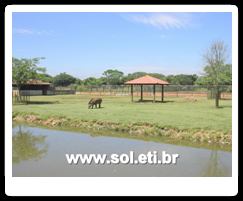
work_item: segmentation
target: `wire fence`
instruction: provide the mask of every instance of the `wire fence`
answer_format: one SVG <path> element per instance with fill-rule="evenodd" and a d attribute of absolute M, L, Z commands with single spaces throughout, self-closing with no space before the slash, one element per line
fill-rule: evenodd
<path fill-rule="evenodd" d="M 164 92 L 165 96 L 170 97 L 198 96 L 203 97 L 214 98 L 214 93 L 215 95 L 214 88 L 216 88 L 212 86 L 190 85 L 165 85 L 164 88 Z M 131 92 L 131 86 L 129 85 L 104 85 L 100 86 L 82 86 L 84 87 L 76 89 L 76 94 L 81 94 L 98 95 L 102 96 L 106 95 L 113 96 L 129 96 Z M 231 85 L 220 85 L 219 88 L 221 98 L 226 98 L 231 99 L 232 87 Z M 152 96 L 153 94 L 153 86 L 149 85 L 143 85 L 143 95 L 146 96 Z M 141 92 L 141 88 L 139 85 L 135 85 L 134 84 L 133 89 L 134 96 L 140 96 Z M 155 90 L 156 92 L 156 96 L 161 96 L 161 86 L 156 86 Z"/>
<path fill-rule="evenodd" d="M 47 94 L 43 94 L 42 91 L 34 90 L 25 90 L 18 92 L 14 87 L 12 93 L 14 103 L 15 102 L 29 102 L 30 96 L 37 95 L 56 95 L 73 94 L 77 94 L 95 96 L 130 96 L 131 92 L 131 85 L 101 85 L 99 86 L 80 86 L 76 89 L 68 87 L 62 88 L 54 88 L 50 89 Z M 211 86 L 191 85 L 164 85 L 164 96 L 167 97 L 206 97 L 210 99 L 215 97 L 215 87 Z M 219 85 L 220 97 L 222 99 L 232 99 L 232 85 Z M 143 96 L 153 96 L 153 86 L 149 85 L 143 85 Z M 133 85 L 133 94 L 135 97 L 141 95 L 141 87 L 138 85 Z M 157 85 L 155 89 L 155 96 L 161 96 L 161 86 Z"/>

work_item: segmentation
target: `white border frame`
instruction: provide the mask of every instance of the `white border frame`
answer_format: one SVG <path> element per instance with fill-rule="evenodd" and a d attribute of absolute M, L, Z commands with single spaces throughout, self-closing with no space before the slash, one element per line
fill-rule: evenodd
<path fill-rule="evenodd" d="M 186 195 L 229 196 L 235 196 L 238 192 L 238 8 L 233 5 L 10 5 L 5 8 L 5 105 L 5 184 L 6 188 L 5 193 L 10 196 L 38 195 L 43 196 L 52 196 L 56 195 L 61 196 L 98 195 L 147 195 L 182 196 Z M 232 177 L 163 177 L 12 177 L 12 81 L 12 12 L 232 12 L 232 68 L 233 77 L 232 90 L 232 136 Z"/>

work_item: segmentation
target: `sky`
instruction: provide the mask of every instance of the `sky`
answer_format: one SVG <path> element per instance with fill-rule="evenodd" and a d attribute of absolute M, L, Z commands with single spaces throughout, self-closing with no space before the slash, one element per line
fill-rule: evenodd
<path fill-rule="evenodd" d="M 200 75 L 205 64 L 203 60 L 203 55 L 209 47 L 214 41 L 224 41 L 228 49 L 228 55 L 227 62 L 231 64 L 232 30 L 232 18 L 231 13 L 136 13 L 126 12 L 128 13 L 13 13 L 12 35 L 13 39 L 13 57 L 20 58 L 46 57 L 39 65 L 46 67 L 48 74 L 54 76 L 62 72 L 65 72 L 81 79 L 89 77 L 100 77 L 105 70 L 110 69 L 118 69 L 126 74 L 141 71 L 152 73 L 160 73 L 165 75 L 174 74 L 196 74 Z"/>

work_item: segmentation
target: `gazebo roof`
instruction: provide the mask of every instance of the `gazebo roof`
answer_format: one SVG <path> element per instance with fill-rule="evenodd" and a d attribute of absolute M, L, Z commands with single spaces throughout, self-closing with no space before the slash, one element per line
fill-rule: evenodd
<path fill-rule="evenodd" d="M 154 77 L 147 75 L 146 74 L 145 76 L 132 80 L 125 82 L 125 84 L 138 85 L 143 85 L 141 84 L 147 85 L 145 84 L 149 85 L 153 85 L 157 84 L 162 85 L 166 85 L 170 84 L 168 82 Z"/>

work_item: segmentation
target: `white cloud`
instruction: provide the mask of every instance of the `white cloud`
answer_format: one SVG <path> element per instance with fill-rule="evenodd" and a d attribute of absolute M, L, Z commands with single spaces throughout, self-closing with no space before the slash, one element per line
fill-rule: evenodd
<path fill-rule="evenodd" d="M 52 35 L 53 33 L 53 31 L 39 30 L 37 32 L 37 30 L 22 28 L 14 28 L 13 31 L 13 33 L 17 34 L 30 35 Z"/>
<path fill-rule="evenodd" d="M 191 20 L 189 15 L 187 14 L 183 14 L 175 13 L 177 14 L 169 13 L 157 13 L 153 14 L 137 14 L 129 15 L 125 17 L 127 19 L 134 22 L 152 26 L 161 29 L 179 29 L 187 27 L 190 23 Z"/>
<path fill-rule="evenodd" d="M 14 33 L 20 34 L 24 34 L 29 35 L 33 34 L 33 31 L 29 29 L 19 28 L 15 28 L 13 29 Z"/>

